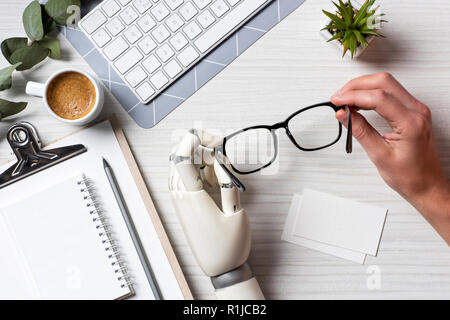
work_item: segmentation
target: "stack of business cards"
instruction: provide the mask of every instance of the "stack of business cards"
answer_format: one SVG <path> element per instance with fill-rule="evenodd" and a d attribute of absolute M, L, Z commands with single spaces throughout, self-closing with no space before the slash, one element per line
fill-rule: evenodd
<path fill-rule="evenodd" d="M 358 263 L 363 264 L 367 253 L 376 257 L 387 213 L 386 209 L 360 203 L 313 190 L 306 189 L 302 195 L 294 195 L 282 236 L 282 240 L 313 249 Z"/>

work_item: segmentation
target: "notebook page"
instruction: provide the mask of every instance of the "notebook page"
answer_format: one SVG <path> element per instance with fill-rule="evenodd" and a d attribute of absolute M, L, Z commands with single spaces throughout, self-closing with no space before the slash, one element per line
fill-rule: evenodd
<path fill-rule="evenodd" d="M 1 206 L 7 206 L 31 195 L 38 189 L 44 189 L 79 172 L 83 172 L 92 180 L 101 197 L 103 207 L 114 230 L 114 237 L 120 245 L 120 252 L 132 277 L 133 287 L 136 294 L 130 299 L 154 299 L 153 294 L 116 201 L 112 192 L 103 168 L 102 161 L 102 156 L 109 162 L 113 169 L 121 190 L 151 266 L 155 274 L 156 280 L 165 299 L 183 299 L 183 295 L 160 240 L 131 173 L 109 121 L 104 121 L 94 126 L 82 130 L 48 147 L 53 148 L 81 143 L 87 147 L 88 152 L 58 164 L 0 190 Z M 5 170 L 13 164 L 9 163 L 1 167 L 0 171 Z M 0 263 L 0 273 L 3 267 Z"/>
<path fill-rule="evenodd" d="M 124 296 L 130 292 L 128 287 L 123 288 L 118 280 L 104 246 L 96 228 L 96 224 L 92 219 L 90 211 L 77 183 L 83 177 L 77 176 L 35 194 L 23 201 L 18 202 L 5 208 L 0 209 L 0 213 L 11 231 L 18 248 L 24 256 L 39 293 L 39 298 L 46 299 L 114 299 Z"/>
<path fill-rule="evenodd" d="M 9 299 L 39 299 L 39 294 L 34 282 L 32 276 L 20 251 L 17 247 L 11 232 L 2 215 L 0 213 L 0 259 L 1 263 L 0 282 L 0 300 Z"/>

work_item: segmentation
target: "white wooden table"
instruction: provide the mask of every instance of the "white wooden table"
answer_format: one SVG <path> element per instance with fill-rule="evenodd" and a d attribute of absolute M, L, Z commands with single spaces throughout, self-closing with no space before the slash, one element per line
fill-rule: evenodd
<path fill-rule="evenodd" d="M 323 299 L 450 298 L 450 249 L 413 207 L 385 185 L 359 145 L 355 142 L 353 155 L 345 155 L 344 141 L 328 149 L 313 153 L 303 153 L 292 146 L 285 136 L 281 135 L 278 175 L 242 177 L 249 190 L 242 195 L 242 201 L 250 216 L 253 233 L 253 245 L 249 261 L 268 299 Z M 346 81 L 359 75 L 381 71 L 390 71 L 415 95 L 431 107 L 440 155 L 447 172 L 450 173 L 450 41 L 445 32 L 450 29 L 450 2 L 443 0 L 415 0 L 379 1 L 389 21 L 382 32 L 388 39 L 377 39 L 359 61 L 343 60 L 335 49 L 324 43 L 318 32 L 325 20 L 321 8 L 332 9 L 331 0 L 308 0 L 303 5 L 157 126 L 150 130 L 141 129 L 126 114 L 108 92 L 103 118 L 114 112 L 118 115 L 150 190 L 194 295 L 198 299 L 214 298 L 211 282 L 200 270 L 187 244 L 171 203 L 167 189 L 168 157 L 174 141 L 189 128 L 197 125 L 221 134 L 255 124 L 271 124 L 282 120 L 300 107 L 327 100 Z M 293 193 L 301 193 L 304 186 L 388 208 L 389 212 L 378 257 L 368 257 L 364 266 L 280 241 L 281 233 Z M 43 81 L 54 71 L 69 66 L 90 70 L 88 66 L 61 36 L 63 60 L 45 62 L 34 70 L 15 74 L 13 90 L 0 93 L 0 97 L 30 102 L 25 111 L 0 123 L 0 162 L 11 158 L 4 138 L 7 128 L 18 119 L 27 120 L 36 125 L 44 142 L 49 142 L 76 129 L 52 118 L 45 110 L 40 99 L 25 96 L 24 87 L 27 80 Z M 24 35 L 21 16 L 27 0 L 0 0 L 0 39 Z M 368 267 L 374 265 L 380 269 L 381 289 L 372 290 L 367 287 Z M 382 130 L 387 130 L 386 124 L 374 114 L 367 114 L 371 122 Z M 1 57 L 1 66 L 7 62 Z"/>

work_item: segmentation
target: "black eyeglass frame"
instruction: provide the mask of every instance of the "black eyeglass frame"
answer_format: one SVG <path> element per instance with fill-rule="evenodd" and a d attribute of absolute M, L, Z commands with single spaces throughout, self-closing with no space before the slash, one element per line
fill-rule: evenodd
<path fill-rule="evenodd" d="M 224 138 L 222 143 L 214 148 L 214 152 L 218 161 L 221 166 L 227 173 L 233 181 L 233 183 L 242 191 L 246 190 L 244 186 L 225 165 L 222 160 L 223 159 L 217 155 L 220 153 L 227 159 L 226 146 L 227 141 L 237 135 L 249 130 L 264 129 L 270 131 L 273 139 L 275 151 L 272 159 L 266 164 L 259 168 L 249 171 L 244 172 L 237 169 L 234 165 L 230 163 L 231 166 L 236 173 L 243 175 L 251 174 L 260 171 L 269 166 L 275 161 L 278 155 L 278 139 L 276 135 L 276 130 L 280 129 L 284 129 L 291 142 L 299 149 L 306 152 L 313 151 L 317 151 L 331 146 L 337 143 L 340 139 L 342 135 L 342 124 L 336 120 L 338 123 L 339 131 L 336 139 L 332 142 L 323 146 L 315 148 L 305 148 L 299 145 L 292 134 L 289 128 L 289 121 L 301 113 L 314 108 L 327 106 L 332 108 L 336 112 L 340 110 L 345 110 L 346 106 L 337 106 L 330 102 L 325 102 L 316 104 L 300 109 L 289 116 L 285 121 L 279 122 L 273 125 L 259 125 L 246 128 L 233 133 L 225 137 Z M 348 121 L 348 132 L 346 144 L 346 149 L 347 153 L 352 153 L 351 124 L 351 118 L 349 112 Z"/>

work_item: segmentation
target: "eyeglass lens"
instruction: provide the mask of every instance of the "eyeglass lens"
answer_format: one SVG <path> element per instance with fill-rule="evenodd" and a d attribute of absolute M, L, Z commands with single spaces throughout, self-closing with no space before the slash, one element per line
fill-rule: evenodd
<path fill-rule="evenodd" d="M 234 169 L 243 172 L 251 172 L 259 169 L 270 163 L 274 159 L 276 151 L 274 138 L 270 130 L 263 128 L 259 128 L 255 129 L 250 129 L 242 132 L 230 138 L 226 143 L 226 155 Z"/>
<path fill-rule="evenodd" d="M 317 149 L 328 145 L 334 142 L 339 137 L 339 124 L 335 117 L 335 112 L 333 108 L 328 106 L 321 106 L 309 109 L 308 109 L 298 114 L 288 121 L 288 126 L 289 130 L 297 144 L 302 148 L 307 149 Z"/>
<path fill-rule="evenodd" d="M 249 173 L 260 169 L 268 165 L 274 160 L 276 153 L 276 141 L 270 129 L 264 128 L 253 128 L 241 132 L 227 139 L 225 146 L 226 156 L 235 170 L 244 173 Z M 339 124 L 335 117 L 335 112 L 332 107 L 325 105 L 308 109 L 291 118 L 287 124 L 293 138 L 299 147 L 308 150 L 312 150 L 330 145 L 339 137 Z"/>

